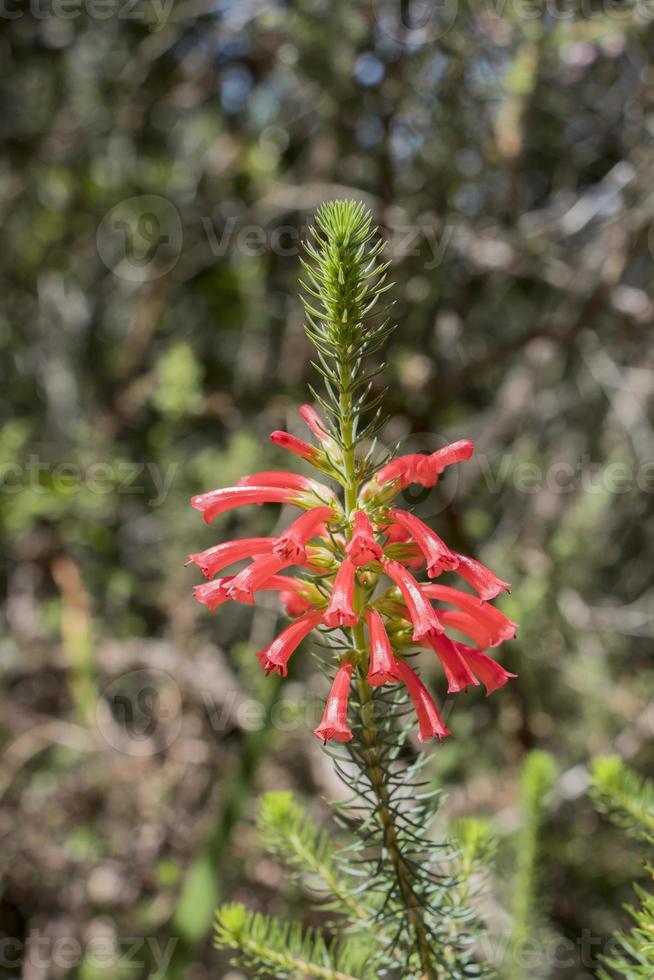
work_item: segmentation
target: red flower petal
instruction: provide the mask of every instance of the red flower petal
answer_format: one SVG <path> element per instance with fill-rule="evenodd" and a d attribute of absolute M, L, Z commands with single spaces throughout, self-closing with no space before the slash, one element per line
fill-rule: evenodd
<path fill-rule="evenodd" d="M 257 486 L 244 486 L 221 488 L 202 494 L 196 495 L 191 498 L 191 505 L 202 513 L 206 523 L 210 523 L 216 516 L 234 508 L 247 504 L 282 503 L 292 503 L 300 505 L 297 491 L 291 487 Z"/>
<path fill-rule="evenodd" d="M 319 456 L 319 450 L 315 447 L 303 441 L 289 433 L 282 430 L 276 430 L 270 434 L 271 441 L 275 444 L 292 452 L 299 457 L 309 461 L 313 461 Z"/>
<path fill-rule="evenodd" d="M 381 615 L 374 609 L 368 609 L 365 614 L 366 622 L 368 627 L 370 644 L 369 667 L 367 677 L 368 685 L 375 686 L 397 682 L 399 678 L 396 661 L 393 652 Z"/>
<path fill-rule="evenodd" d="M 454 553 L 459 562 L 455 572 L 464 579 L 479 595 L 482 600 L 490 600 L 494 598 L 503 590 L 510 593 L 510 585 L 501 579 L 481 562 L 458 553 Z"/>
<path fill-rule="evenodd" d="M 517 675 L 507 671 L 497 662 L 485 654 L 463 644 L 457 644 L 458 650 L 470 668 L 479 678 L 486 688 L 487 696 L 497 689 L 503 687 L 511 679 L 517 677 Z"/>
<path fill-rule="evenodd" d="M 457 567 L 458 559 L 437 534 L 415 515 L 400 509 L 394 509 L 390 511 L 390 515 L 397 524 L 406 528 L 413 537 L 424 556 L 427 563 L 427 572 L 430 577 L 437 575 L 444 570 L 451 570 Z"/>
<path fill-rule="evenodd" d="M 455 693 L 466 690 L 470 686 L 477 686 L 478 682 L 466 663 L 458 649 L 458 645 L 454 643 L 446 635 L 441 635 L 426 641 L 438 656 L 448 681 L 448 693 Z"/>
<path fill-rule="evenodd" d="M 372 524 L 364 511 L 356 510 L 354 516 L 353 535 L 346 548 L 347 555 L 358 568 L 374 561 L 380 561 L 383 555 L 382 548 L 375 539 Z"/>
<path fill-rule="evenodd" d="M 390 577 L 400 590 L 408 609 L 410 617 L 414 627 L 413 638 L 417 643 L 426 637 L 431 637 L 443 632 L 444 628 L 435 611 L 424 594 L 420 585 L 401 563 L 393 560 L 388 560 L 383 563 L 385 573 Z"/>
<path fill-rule="evenodd" d="M 195 563 L 207 578 L 212 578 L 215 574 L 231 564 L 245 558 L 250 558 L 256 555 L 270 553 L 273 547 L 273 538 L 252 538 L 222 543 L 199 553 L 190 554 L 187 563 Z"/>
<path fill-rule="evenodd" d="M 276 538 L 272 546 L 273 553 L 284 560 L 295 563 L 304 563 L 306 559 L 306 544 L 316 533 L 320 525 L 329 520 L 334 513 L 331 507 L 322 506 L 311 509 L 294 521 L 289 528 Z"/>
<path fill-rule="evenodd" d="M 424 741 L 432 737 L 436 737 L 441 741 L 451 733 L 443 721 L 427 689 L 417 675 L 404 660 L 398 658 L 396 662 L 399 675 L 405 685 L 412 700 L 417 716 L 419 724 L 419 740 Z"/>
<path fill-rule="evenodd" d="M 353 600 L 356 569 L 351 560 L 347 557 L 342 562 L 335 579 L 331 598 L 324 617 L 324 623 L 330 627 L 354 626 L 360 621 L 353 605 Z"/>
<path fill-rule="evenodd" d="M 303 640 L 320 622 L 322 618 L 322 612 L 314 610 L 305 614 L 286 627 L 267 648 L 256 654 L 257 657 L 267 673 L 274 672 L 278 673 L 282 676 L 286 676 L 288 671 L 287 664 L 291 656 Z"/>
<path fill-rule="evenodd" d="M 330 740 L 341 742 L 350 741 L 353 737 L 347 722 L 347 716 L 350 687 L 353 669 L 352 661 L 345 660 L 339 666 L 327 699 L 321 722 L 314 731 L 314 735 L 325 744 Z"/>

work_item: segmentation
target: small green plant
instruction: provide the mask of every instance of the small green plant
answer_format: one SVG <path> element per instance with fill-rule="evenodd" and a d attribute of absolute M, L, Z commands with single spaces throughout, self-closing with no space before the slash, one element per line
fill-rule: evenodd
<path fill-rule="evenodd" d="M 272 917 L 247 912 L 242 905 L 222 905 L 216 916 L 216 946 L 237 950 L 235 962 L 252 967 L 265 977 L 327 977 L 332 978 L 423 977 L 421 969 L 407 964 L 406 945 L 393 932 L 390 920 L 384 925 L 383 902 L 377 889 L 371 889 L 367 872 L 353 860 L 351 836 L 344 834 L 336 847 L 331 836 L 317 826 L 291 792 L 272 792 L 262 797 L 257 824 L 262 846 L 292 875 L 303 892 L 310 895 L 315 908 L 326 914 L 326 927 L 340 938 L 328 940 L 319 930 L 304 930 L 296 923 L 286 923 Z M 478 897 L 495 844 L 488 823 L 468 818 L 455 824 L 448 874 L 450 885 L 441 910 L 443 923 L 449 925 L 451 942 L 450 971 L 442 977 L 483 976 L 488 972 L 478 964 L 466 974 L 457 963 L 461 933 L 459 918 L 451 913 L 464 909 L 469 936 L 477 931 L 479 925 L 473 921 L 473 901 Z"/>
<path fill-rule="evenodd" d="M 508 953 L 507 980 L 524 980 L 524 971 L 521 956 L 522 947 L 541 927 L 541 909 L 537 900 L 539 875 L 538 868 L 541 826 L 546 810 L 547 799 L 556 778 L 557 768 L 551 756 L 541 751 L 533 751 L 527 757 L 523 765 L 520 783 L 521 828 L 517 836 L 515 851 L 515 873 L 512 898 L 512 918 L 513 924 Z"/>
<path fill-rule="evenodd" d="M 654 842 L 654 783 L 643 778 L 624 764 L 619 756 L 607 756 L 594 759 L 590 773 L 590 794 L 598 810 L 634 839 L 642 841 L 651 847 Z M 637 883 L 633 886 L 639 904 L 624 906 L 632 922 L 631 930 L 614 936 L 618 951 L 603 958 L 603 966 L 598 973 L 599 980 L 614 980 L 617 976 L 631 980 L 650 980 L 654 975 L 654 891 L 647 890 Z M 654 867 L 647 861 L 645 868 L 650 880 L 654 880 Z"/>

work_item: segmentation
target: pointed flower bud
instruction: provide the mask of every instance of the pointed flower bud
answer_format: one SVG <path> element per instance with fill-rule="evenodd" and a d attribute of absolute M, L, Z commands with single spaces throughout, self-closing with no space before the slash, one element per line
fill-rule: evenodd
<path fill-rule="evenodd" d="M 272 545 L 272 551 L 276 556 L 293 563 L 305 563 L 307 556 L 305 545 L 315 534 L 320 525 L 329 520 L 334 514 L 332 508 L 324 506 L 313 508 L 302 515 L 290 525 L 290 527 L 275 539 Z"/>
<path fill-rule="evenodd" d="M 275 672 L 286 677 L 288 670 L 288 662 L 291 656 L 303 640 L 319 623 L 322 617 L 322 610 L 313 610 L 302 615 L 282 631 L 270 645 L 256 655 L 267 673 Z"/>
<path fill-rule="evenodd" d="M 427 563 L 427 574 L 431 577 L 438 575 L 441 571 L 455 569 L 458 564 L 458 559 L 437 534 L 415 515 L 400 509 L 393 509 L 389 512 L 395 523 L 405 528 L 411 534 Z"/>
<path fill-rule="evenodd" d="M 505 670 L 502 666 L 493 659 L 480 651 L 462 644 L 456 644 L 458 650 L 470 668 L 478 677 L 484 685 L 488 696 L 495 690 L 504 686 L 509 680 L 518 676 Z"/>
<path fill-rule="evenodd" d="M 405 685 L 413 703 L 419 723 L 419 733 L 418 737 L 420 741 L 425 741 L 432 737 L 436 737 L 441 741 L 451 733 L 443 721 L 427 689 L 412 668 L 402 659 L 397 659 L 397 668 L 400 678 Z"/>
<path fill-rule="evenodd" d="M 299 408 L 299 413 L 305 423 L 318 440 L 323 446 L 326 452 L 330 453 L 334 453 L 338 448 L 334 439 L 330 434 L 326 423 L 318 412 L 310 404 L 304 404 Z"/>
<path fill-rule="evenodd" d="M 347 717 L 350 686 L 353 670 L 352 660 L 347 659 L 342 661 L 338 669 L 328 696 L 321 722 L 314 731 L 314 735 L 325 744 L 330 740 L 341 742 L 346 742 L 351 740 L 353 736 L 348 726 Z"/>
<path fill-rule="evenodd" d="M 401 592 L 407 607 L 411 621 L 414 627 L 413 638 L 417 643 L 426 637 L 431 637 L 443 632 L 444 628 L 435 611 L 424 594 L 423 589 L 407 569 L 397 561 L 388 560 L 383 563 L 384 570 Z"/>
<path fill-rule="evenodd" d="M 286 449 L 303 459 L 314 463 L 320 456 L 320 451 L 315 447 L 287 432 L 282 430 L 275 430 L 270 434 L 270 439 L 274 444 Z"/>
<path fill-rule="evenodd" d="M 332 594 L 327 610 L 324 616 L 324 623 L 330 627 L 354 626 L 360 620 L 353 606 L 356 569 L 350 558 L 346 558 L 342 561 L 335 578 Z"/>
<path fill-rule="evenodd" d="M 366 513 L 358 509 L 354 514 L 353 535 L 346 548 L 346 553 L 357 568 L 374 561 L 381 561 L 383 553 L 382 549 L 375 539 L 372 525 Z"/>
<path fill-rule="evenodd" d="M 399 679 L 399 675 L 396 662 L 390 642 L 381 616 L 377 610 L 371 608 L 366 611 L 365 616 L 368 628 L 370 644 L 369 665 L 367 679 L 369 686 L 378 686 L 388 683 L 396 683 Z"/>
<path fill-rule="evenodd" d="M 266 553 L 270 553 L 273 547 L 273 538 L 252 538 L 222 543 L 199 553 L 190 554 L 186 564 L 195 563 L 207 578 L 212 578 L 220 571 L 231 564 L 243 559 Z"/>

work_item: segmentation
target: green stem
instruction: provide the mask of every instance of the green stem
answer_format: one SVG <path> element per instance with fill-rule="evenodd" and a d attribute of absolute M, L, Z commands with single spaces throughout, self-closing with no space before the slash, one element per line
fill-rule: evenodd
<path fill-rule="evenodd" d="M 424 980 L 436 980 L 437 976 L 428 940 L 428 931 L 424 923 L 419 900 L 412 886 L 412 873 L 404 858 L 400 847 L 384 769 L 380 764 L 380 754 L 377 729 L 373 717 L 373 698 L 365 678 L 367 666 L 364 627 L 360 620 L 357 625 L 350 629 L 357 662 L 357 683 L 360 700 L 362 728 L 369 779 L 377 801 L 377 810 L 385 847 L 392 864 L 400 893 L 407 911 L 408 920 L 414 935 Z M 352 400 L 350 386 L 350 365 L 345 357 L 340 366 L 341 389 L 340 394 L 340 421 L 343 455 L 345 509 L 347 517 L 356 509 L 359 486 L 357 475 L 353 428 Z M 355 605 L 359 610 L 362 605 L 360 587 L 356 585 Z M 345 536 L 350 537 L 351 530 L 348 526 Z"/>

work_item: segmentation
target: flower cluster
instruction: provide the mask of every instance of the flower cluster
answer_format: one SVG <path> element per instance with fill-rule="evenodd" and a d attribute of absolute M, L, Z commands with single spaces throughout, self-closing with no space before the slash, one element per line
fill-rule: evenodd
<path fill-rule="evenodd" d="M 509 586 L 484 565 L 450 549 L 436 533 L 414 514 L 391 505 L 398 492 L 413 483 L 432 488 L 449 465 L 471 458 L 473 444 L 463 439 L 433 453 L 401 456 L 381 467 L 358 491 L 356 507 L 346 508 L 334 491 L 321 482 L 288 472 L 261 472 L 240 479 L 238 485 L 194 496 L 191 502 L 209 524 L 216 516 L 245 504 L 283 503 L 304 511 L 280 536 L 227 542 L 189 556 L 209 581 L 194 588 L 196 598 L 213 612 L 223 602 L 253 603 L 258 590 L 276 590 L 292 621 L 269 646 L 256 654 L 265 671 L 286 676 L 290 657 L 311 631 L 355 628 L 367 640 L 362 651 L 356 645 L 341 658 L 316 735 L 321 740 L 349 741 L 353 737 L 347 719 L 349 691 L 356 668 L 369 685 L 404 684 L 416 710 L 420 741 L 450 735 L 430 694 L 403 654 L 415 646 L 432 649 L 442 667 L 451 694 L 482 683 L 489 694 L 514 677 L 486 652 L 514 636 L 517 626 L 489 602 Z M 312 445 L 284 432 L 274 431 L 271 440 L 329 474 L 339 450 L 322 417 L 307 404 L 299 412 L 320 445 Z M 424 568 L 430 581 L 445 573 L 459 576 L 473 591 L 418 580 L 413 573 Z M 228 577 L 218 574 L 242 559 L 252 559 L 245 569 Z M 467 638 L 468 642 L 449 637 L 448 630 Z"/>

